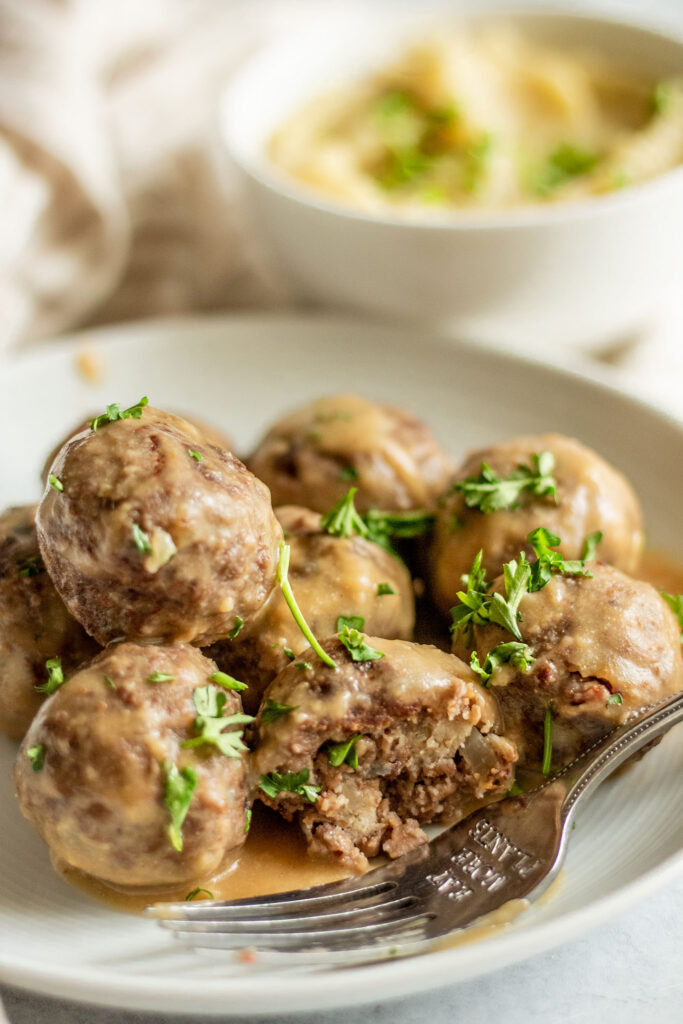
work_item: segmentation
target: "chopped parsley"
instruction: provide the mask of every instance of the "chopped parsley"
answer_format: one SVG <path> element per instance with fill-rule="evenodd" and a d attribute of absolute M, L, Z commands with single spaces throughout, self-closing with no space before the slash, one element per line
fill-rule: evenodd
<path fill-rule="evenodd" d="M 48 675 L 48 679 L 45 683 L 35 686 L 36 691 L 42 693 L 49 695 L 53 694 L 65 681 L 61 659 L 60 657 L 55 657 L 46 661 L 45 665 Z"/>
<path fill-rule="evenodd" d="M 598 530 L 586 536 L 584 540 L 581 555 L 581 562 L 592 561 L 596 559 L 597 549 L 603 539 L 604 535 L 602 531 Z"/>
<path fill-rule="evenodd" d="M 310 773 L 308 769 L 302 769 L 299 773 L 289 772 L 282 773 L 273 772 L 268 775 L 262 775 L 260 779 L 260 789 L 268 796 L 274 799 L 281 793 L 291 793 L 302 797 L 308 802 L 313 804 L 317 802 L 317 797 L 321 790 L 321 786 L 314 786 L 308 782 Z"/>
<path fill-rule="evenodd" d="M 285 656 L 289 661 L 293 661 L 296 656 L 290 648 L 283 646 L 283 652 Z M 278 645 L 273 645 L 276 646 Z"/>
<path fill-rule="evenodd" d="M 168 827 L 167 832 L 172 845 L 176 851 L 181 852 L 183 848 L 182 827 L 190 806 L 197 784 L 197 775 L 189 765 L 179 770 L 175 763 L 163 761 L 161 766 L 165 775 L 164 792 L 164 802 L 171 816 L 171 822 Z"/>
<path fill-rule="evenodd" d="M 297 709 L 299 706 L 292 706 L 280 703 L 271 698 L 267 698 L 261 712 L 261 720 L 262 724 L 269 724 L 275 721 L 279 718 Z"/>
<path fill-rule="evenodd" d="M 148 534 L 142 530 L 140 526 L 135 522 L 132 526 L 132 540 L 139 552 L 143 554 L 151 554 L 151 546 Z"/>
<path fill-rule="evenodd" d="M 488 622 L 489 590 L 492 584 L 486 581 L 486 572 L 482 567 L 483 553 L 481 549 L 475 557 L 471 570 L 461 578 L 467 590 L 457 592 L 459 604 L 451 608 L 452 623 L 450 628 L 452 633 L 456 636 L 462 633 L 467 646 L 471 646 L 473 626 L 482 625 Z"/>
<path fill-rule="evenodd" d="M 553 574 L 575 575 L 592 578 L 592 573 L 586 571 L 584 560 L 565 560 L 559 551 L 553 550 L 561 544 L 561 539 L 543 527 L 539 527 L 529 533 L 527 540 L 536 554 L 537 560 L 531 567 L 531 579 L 529 585 L 529 592 L 535 592 L 543 588 L 549 581 Z M 589 550 L 591 546 L 591 539 L 587 538 Z"/>
<path fill-rule="evenodd" d="M 662 590 L 660 593 L 671 609 L 676 617 L 681 630 L 681 642 L 683 645 L 683 594 L 669 594 Z"/>
<path fill-rule="evenodd" d="M 366 641 L 365 635 L 356 629 L 345 626 L 338 635 L 341 642 L 346 648 L 354 662 L 361 662 L 377 660 L 384 657 L 385 653 L 371 647 Z"/>
<path fill-rule="evenodd" d="M 487 514 L 503 509 L 513 509 L 519 506 L 521 496 L 526 493 L 538 496 L 556 497 L 556 482 L 552 474 L 555 467 L 555 458 L 552 452 L 545 451 L 530 455 L 530 465 L 519 464 L 507 477 L 501 478 L 486 462 L 482 462 L 480 475 L 453 483 L 453 490 L 463 494 L 467 507 L 476 508 Z"/>
<path fill-rule="evenodd" d="M 356 535 L 377 544 L 392 554 L 396 554 L 391 543 L 392 538 L 412 538 L 429 532 L 433 526 L 435 517 L 432 512 L 420 509 L 403 512 L 389 512 L 371 508 L 362 517 L 355 507 L 356 487 L 351 487 L 329 512 L 322 516 L 320 525 L 322 530 L 334 536 L 347 538 Z"/>
<path fill-rule="evenodd" d="M 19 572 L 19 576 L 23 578 L 32 578 L 45 572 L 45 567 L 39 555 L 32 555 L 23 560 L 20 564 Z"/>
<path fill-rule="evenodd" d="M 197 887 L 192 890 L 184 897 L 184 901 L 190 902 L 197 898 L 200 894 L 204 894 L 204 897 L 209 900 L 214 900 L 214 894 L 206 888 L 201 887 Z"/>
<path fill-rule="evenodd" d="M 542 770 L 542 774 L 549 775 L 551 768 L 553 744 L 553 703 L 551 700 L 546 707 L 544 718 L 544 736 Z"/>
<path fill-rule="evenodd" d="M 357 487 L 351 487 L 346 494 L 333 507 L 329 512 L 322 516 L 320 523 L 321 530 L 333 536 L 349 538 L 354 535 L 365 537 L 369 536 L 367 526 L 355 507 L 354 499 L 357 492 Z"/>
<path fill-rule="evenodd" d="M 377 585 L 377 596 L 392 595 L 396 595 L 397 592 L 390 584 L 385 582 L 382 582 Z"/>
<path fill-rule="evenodd" d="M 336 671 L 337 666 L 331 657 L 327 654 L 313 634 L 304 617 L 296 601 L 288 579 L 288 574 L 290 555 L 290 546 L 281 540 L 277 568 L 277 576 L 283 595 L 296 623 L 311 647 L 324 663 Z"/>
<path fill-rule="evenodd" d="M 167 682 L 174 681 L 175 677 L 174 675 L 169 674 L 158 671 L 154 671 L 154 672 L 147 676 L 147 681 L 152 683 Z"/>
<path fill-rule="evenodd" d="M 60 479 L 54 474 L 50 473 L 48 477 L 48 481 L 51 488 L 55 491 L 60 493 L 64 491 L 64 485 Z"/>
<path fill-rule="evenodd" d="M 33 771 L 37 772 L 41 771 L 44 765 L 45 753 L 46 749 L 44 745 L 40 744 L 27 748 L 26 752 Z"/>
<path fill-rule="evenodd" d="M 253 720 L 252 716 L 239 713 L 223 718 L 223 712 L 227 699 L 226 693 L 207 685 L 193 690 L 193 701 L 198 714 L 193 723 L 198 735 L 181 743 L 182 748 L 191 749 L 204 745 L 215 745 L 226 757 L 239 758 L 247 749 L 242 740 L 243 730 L 224 731 L 227 727 L 247 724 Z"/>
<path fill-rule="evenodd" d="M 476 650 L 471 653 L 470 666 L 475 673 L 479 675 L 484 686 L 488 686 L 490 680 L 495 670 L 505 663 L 509 663 L 521 671 L 526 671 L 533 660 L 529 646 L 520 642 L 513 641 L 496 645 L 486 656 L 483 665 L 481 665 Z"/>
<path fill-rule="evenodd" d="M 361 616 L 351 616 L 341 615 L 337 618 L 336 623 L 335 632 L 339 633 L 346 627 L 357 630 L 363 630 L 365 626 L 365 619 Z"/>
<path fill-rule="evenodd" d="M 124 410 L 120 410 L 120 403 L 113 403 L 107 406 L 106 412 L 96 417 L 89 421 L 90 430 L 96 431 L 101 427 L 113 422 L 130 418 L 140 419 L 141 417 L 143 408 L 148 405 L 148 397 L 142 397 L 136 404 Z"/>
<path fill-rule="evenodd" d="M 487 583 L 485 572 L 482 568 L 482 550 L 475 558 L 471 571 L 462 578 L 468 590 L 458 592 L 457 596 L 460 604 L 451 609 L 452 622 L 451 631 L 456 635 L 463 633 L 467 644 L 471 644 L 472 634 L 472 627 L 494 623 L 509 631 L 518 641 L 522 641 L 518 623 L 520 616 L 518 609 L 522 598 L 526 593 L 531 575 L 531 566 L 522 554 L 519 562 L 514 560 L 504 565 L 503 574 L 506 597 L 497 592 L 489 594 L 491 584 Z"/>
<path fill-rule="evenodd" d="M 346 482 L 357 480 L 359 475 L 357 469 L 350 465 L 348 465 L 341 468 L 339 472 L 339 479 Z"/>
<path fill-rule="evenodd" d="M 242 617 L 238 616 L 235 616 L 234 624 L 233 628 L 229 631 L 228 636 L 229 640 L 234 640 L 238 636 L 244 625 L 244 621 Z"/>
<path fill-rule="evenodd" d="M 327 750 L 329 763 L 334 767 L 338 767 L 345 763 L 355 772 L 358 768 L 358 757 L 356 747 L 361 734 L 356 734 L 346 741 L 335 743 L 328 743 Z"/>
<path fill-rule="evenodd" d="M 252 819 L 252 808 L 247 808 L 245 816 L 245 820 L 244 833 L 245 835 L 249 833 L 251 825 Z"/>
<path fill-rule="evenodd" d="M 226 689 L 241 692 L 248 688 L 247 684 L 236 679 L 230 675 L 221 671 L 217 671 L 209 676 L 209 680 Z"/>
<path fill-rule="evenodd" d="M 505 794 L 505 797 L 512 797 L 520 795 L 525 791 L 523 789 L 515 779 Z"/>
<path fill-rule="evenodd" d="M 623 705 L 623 696 L 619 693 L 614 693 L 609 696 L 606 702 L 606 707 L 609 707 L 611 705 Z"/>
<path fill-rule="evenodd" d="M 295 667 L 301 670 L 312 670 L 313 666 L 312 663 L 305 661 L 299 661 L 295 663 Z"/>
<path fill-rule="evenodd" d="M 649 107 L 651 115 L 659 116 L 667 112 L 670 108 L 673 97 L 672 83 L 665 80 L 657 82 L 649 98 Z"/>
<path fill-rule="evenodd" d="M 112 678 L 107 675 L 103 675 L 103 680 L 106 686 L 114 691 L 116 688 L 116 684 Z"/>
<path fill-rule="evenodd" d="M 549 156 L 546 165 L 543 169 L 536 184 L 535 192 L 540 196 L 546 196 L 573 179 L 583 176 L 593 170 L 601 158 L 600 154 L 586 150 L 570 144 L 564 143 L 557 147 Z"/>
<path fill-rule="evenodd" d="M 467 147 L 463 156 L 462 179 L 462 189 L 469 194 L 476 194 L 483 183 L 487 168 L 493 148 L 493 138 L 490 133 L 484 132 Z"/>
<path fill-rule="evenodd" d="M 203 455 L 198 451 L 194 449 L 188 448 L 187 450 L 192 459 L 200 463 L 204 461 Z"/>

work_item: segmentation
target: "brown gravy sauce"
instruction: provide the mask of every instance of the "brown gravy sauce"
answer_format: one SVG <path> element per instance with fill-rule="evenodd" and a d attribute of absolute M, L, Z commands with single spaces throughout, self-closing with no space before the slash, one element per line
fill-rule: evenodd
<path fill-rule="evenodd" d="M 190 890 L 198 886 L 208 889 L 216 899 L 234 899 L 308 887 L 349 877 L 349 871 L 329 859 L 310 857 L 304 839 L 296 824 L 286 822 L 261 804 L 255 804 L 248 840 L 220 875 L 207 879 L 197 879 L 193 885 L 159 892 L 119 890 L 66 865 L 56 865 L 59 874 L 69 883 L 91 897 L 118 911 L 138 914 L 153 901 L 183 901 Z M 683 593 L 683 565 L 662 552 L 650 551 L 644 554 L 637 576 L 670 593 Z M 445 940 L 438 948 L 449 948 L 486 937 L 508 924 L 530 905 L 524 900 L 515 900 L 505 905 L 465 932 Z M 434 610 L 423 607 L 415 638 L 448 649 L 443 621 Z M 561 874 L 540 900 L 545 903 L 555 894 L 563 881 Z M 375 867 L 384 861 L 379 857 L 370 866 Z M 207 898 L 201 893 L 197 898 Z"/>

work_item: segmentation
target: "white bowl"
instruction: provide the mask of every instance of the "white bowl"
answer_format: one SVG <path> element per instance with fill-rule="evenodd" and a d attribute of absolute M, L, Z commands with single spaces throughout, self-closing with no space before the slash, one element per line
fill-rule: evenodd
<path fill-rule="evenodd" d="M 357 212 L 295 182 L 269 160 L 266 149 L 272 133 L 310 97 L 353 80 L 390 59 L 407 39 L 417 37 L 446 17 L 453 24 L 456 16 L 432 11 L 430 18 L 401 15 L 383 9 L 340 18 L 322 17 L 316 24 L 258 53 L 230 84 L 221 109 L 223 137 L 244 179 L 248 204 L 257 230 L 300 298 L 333 307 L 358 309 L 376 315 L 424 320 L 466 338 L 534 349 L 590 347 L 645 327 L 679 284 L 683 255 L 683 166 L 606 196 L 546 207 L 540 205 L 503 213 L 426 213 L 422 219 Z M 683 42 L 632 24 L 582 14 L 480 12 L 456 15 L 459 23 L 502 19 L 549 43 L 586 44 L 639 73 L 658 77 L 683 72 Z"/>

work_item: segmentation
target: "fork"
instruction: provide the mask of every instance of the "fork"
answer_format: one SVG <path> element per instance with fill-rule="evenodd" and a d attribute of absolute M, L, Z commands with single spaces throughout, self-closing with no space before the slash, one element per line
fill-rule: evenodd
<path fill-rule="evenodd" d="M 568 838 L 578 806 L 587 799 L 607 776 L 632 755 L 683 720 L 683 692 L 646 709 L 593 745 L 588 751 L 532 791 L 488 805 L 397 860 L 357 878 L 273 895 L 229 901 L 197 901 L 190 903 L 156 903 L 145 912 L 197 950 L 250 950 L 260 963 L 272 965 L 345 965 L 405 956 L 427 951 L 448 935 L 509 904 L 518 912 L 541 895 L 557 876 L 566 856 Z"/>

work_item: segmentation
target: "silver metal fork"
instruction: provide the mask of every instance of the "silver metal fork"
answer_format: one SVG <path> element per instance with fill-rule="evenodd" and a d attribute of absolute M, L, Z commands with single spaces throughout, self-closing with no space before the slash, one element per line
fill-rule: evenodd
<path fill-rule="evenodd" d="M 683 719 L 682 693 L 646 710 L 609 734 L 574 762 L 530 792 L 489 805 L 422 846 L 391 863 L 349 880 L 261 897 L 222 902 L 158 903 L 145 911 L 182 940 L 200 950 L 255 950 L 261 963 L 343 965 L 405 956 L 427 950 L 438 940 L 515 900 L 533 901 L 554 881 L 565 859 L 569 834 L 577 808 L 616 767 Z"/>

